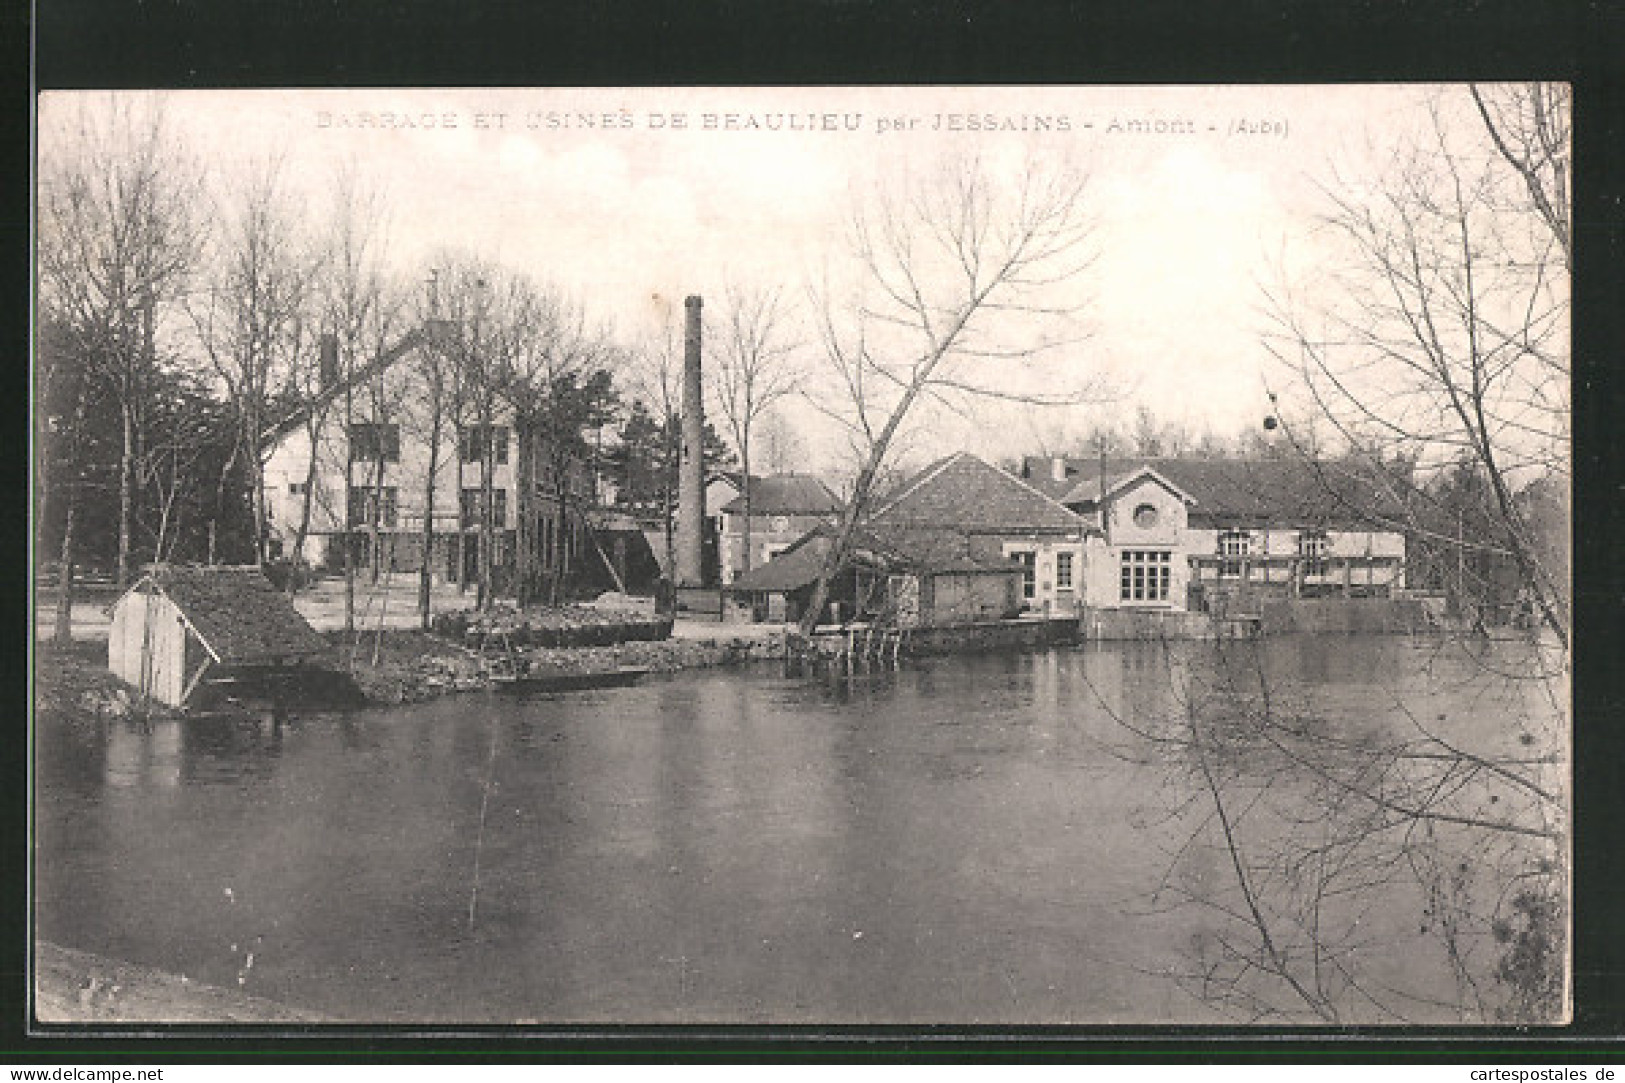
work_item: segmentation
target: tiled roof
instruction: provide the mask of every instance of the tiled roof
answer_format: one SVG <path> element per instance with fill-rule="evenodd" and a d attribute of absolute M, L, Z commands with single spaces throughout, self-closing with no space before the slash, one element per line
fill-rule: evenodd
<path fill-rule="evenodd" d="M 1227 459 L 1109 458 L 1103 463 L 1097 459 L 1071 459 L 1061 498 L 1073 506 L 1098 499 L 1104 465 L 1106 490 L 1138 470 L 1149 466 L 1196 501 L 1189 514 L 1193 523 L 1252 523 L 1278 525 L 1378 525 L 1403 521 L 1403 510 L 1379 475 L 1365 466 L 1333 462 L 1313 464 L 1299 459 L 1234 460 Z M 1053 490 L 1062 484 L 1053 481 L 1048 458 L 1028 463 L 1034 477 L 1028 483 Z"/>
<path fill-rule="evenodd" d="M 1085 525 L 1077 514 L 1025 482 L 965 451 L 928 466 L 898 490 L 897 495 L 873 515 L 872 522 L 899 527 L 936 527 L 975 532 L 1076 531 Z"/>
<path fill-rule="evenodd" d="M 799 474 L 782 474 L 750 479 L 750 509 L 752 515 L 826 514 L 840 510 L 840 502 L 822 480 L 811 475 Z M 743 495 L 724 505 L 721 511 L 740 514 L 746 509 Z"/>
<path fill-rule="evenodd" d="M 223 665 L 258 664 L 327 653 L 329 646 L 294 608 L 286 596 L 276 590 L 257 568 L 162 566 L 147 576 L 181 611 L 187 621 Z"/>
<path fill-rule="evenodd" d="M 887 570 L 932 573 L 1007 573 L 1013 571 L 1012 565 L 980 562 L 969 556 L 966 536 L 946 529 L 910 529 L 876 525 L 855 530 L 848 564 Z M 834 534 L 834 527 L 820 525 L 767 563 L 754 568 L 737 578 L 729 589 L 744 592 L 770 592 L 793 591 L 814 583 L 819 575 Z"/>
<path fill-rule="evenodd" d="M 802 537 L 788 549 L 778 554 L 766 563 L 752 568 L 735 579 L 727 589 L 742 592 L 786 592 L 796 590 L 811 584 L 817 580 L 825 557 L 832 542 L 827 533 L 821 527 Z"/>

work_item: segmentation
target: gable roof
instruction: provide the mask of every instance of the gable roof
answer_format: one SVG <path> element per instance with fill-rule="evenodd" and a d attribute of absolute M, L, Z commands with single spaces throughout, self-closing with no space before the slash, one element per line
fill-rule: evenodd
<path fill-rule="evenodd" d="M 749 485 L 751 515 L 826 514 L 840 510 L 841 502 L 821 479 L 811 475 L 799 474 L 780 474 L 751 478 Z M 731 513 L 744 513 L 745 501 L 743 494 L 722 507 L 721 511 Z"/>
<path fill-rule="evenodd" d="M 159 565 L 142 577 L 123 597 L 145 592 L 149 585 L 173 603 L 216 662 L 227 665 L 261 664 L 328 653 L 329 645 L 256 567 L 194 567 Z"/>
<path fill-rule="evenodd" d="M 1062 500 L 1072 506 L 1096 504 L 1102 488 L 1102 467 L 1108 497 L 1126 480 L 1149 470 L 1195 502 L 1190 513 L 1191 523 L 1332 526 L 1396 526 L 1404 520 L 1404 510 L 1376 471 L 1364 465 L 1334 462 L 1316 463 L 1298 459 L 1224 459 L 1116 458 L 1067 460 L 1068 476 Z"/>
<path fill-rule="evenodd" d="M 1149 477 L 1190 505 L 1198 503 L 1194 497 L 1150 465 L 1142 464 L 1114 477 L 1106 476 L 1103 488 L 1098 478 L 1079 482 L 1064 495 L 1058 498 L 1062 504 L 1070 505 L 1098 501 L 1102 495 L 1102 487 L 1107 498 L 1117 495 L 1120 491 L 1142 478 Z"/>
<path fill-rule="evenodd" d="M 874 525 L 937 527 L 984 533 L 999 533 L 1044 530 L 1077 531 L 1087 524 L 1077 513 L 1027 483 L 968 452 L 960 452 L 929 465 L 902 486 L 893 497 L 870 517 Z"/>

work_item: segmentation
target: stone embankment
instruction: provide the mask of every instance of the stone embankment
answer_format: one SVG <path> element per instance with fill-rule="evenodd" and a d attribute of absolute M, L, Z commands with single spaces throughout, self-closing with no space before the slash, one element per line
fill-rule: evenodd
<path fill-rule="evenodd" d="M 529 674 L 584 674 L 633 668 L 664 672 L 783 658 L 784 637 L 727 635 L 719 625 L 716 636 L 669 638 L 673 622 L 632 614 L 608 614 L 584 606 L 519 615 L 510 610 L 483 615 L 456 612 L 436 619 L 436 632 L 389 630 L 352 637 L 331 633 L 365 698 L 374 703 L 415 702 L 450 693 L 490 688 L 487 660 L 512 655 Z"/>

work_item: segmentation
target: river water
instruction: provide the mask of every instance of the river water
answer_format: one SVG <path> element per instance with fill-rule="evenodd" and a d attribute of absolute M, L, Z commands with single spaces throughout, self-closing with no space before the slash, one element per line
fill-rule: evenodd
<path fill-rule="evenodd" d="M 1345 799 L 1352 775 L 1296 774 L 1225 743 L 1221 722 L 1203 722 L 1214 743 L 1180 744 L 1194 698 L 1226 681 L 1237 702 L 1269 702 L 1347 749 L 1383 749 L 1419 724 L 1479 757 L 1538 760 L 1547 806 L 1564 804 L 1566 732 L 1539 682 L 1500 680 L 1530 672 L 1527 645 L 1468 650 L 1450 641 L 1393 637 L 1292 637 L 1239 646 L 1127 644 L 922 660 L 849 679 L 793 680 L 769 666 L 652 676 L 633 688 L 530 697 L 483 693 L 410 706 L 292 719 L 153 723 L 42 717 L 35 732 L 35 911 L 37 936 L 354 1021 L 544 1023 L 1202 1023 L 1254 1018 L 1449 1022 L 1487 1018 L 1508 998 L 1493 975 L 1509 941 L 1486 930 L 1513 917 L 1504 883 L 1441 873 L 1440 856 L 1480 849 L 1469 825 L 1359 825 L 1404 853 L 1319 844 L 1371 809 Z M 1302 870 L 1286 857 L 1318 853 L 1315 930 L 1343 923 L 1310 958 L 1300 946 Z M 1467 767 L 1446 780 L 1481 810 L 1530 810 L 1483 771 Z M 1505 849 L 1496 875 L 1508 880 L 1563 849 L 1559 835 Z M 1320 985 L 1307 997 L 1284 978 L 1310 973 Z M 1253 900 L 1277 954 L 1259 947 Z M 1456 882 L 1456 924 L 1437 893 Z"/>

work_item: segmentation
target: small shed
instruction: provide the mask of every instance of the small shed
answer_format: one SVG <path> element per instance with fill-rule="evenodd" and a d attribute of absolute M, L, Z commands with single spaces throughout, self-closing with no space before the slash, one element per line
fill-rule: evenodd
<path fill-rule="evenodd" d="M 187 567 L 154 566 L 110 607 L 109 670 L 162 704 L 174 707 L 185 706 L 205 680 L 232 679 L 273 674 L 308 662 L 328 652 L 328 645 L 256 567 Z"/>
<path fill-rule="evenodd" d="M 1021 571 L 1014 564 L 980 562 L 967 555 L 967 539 L 952 530 L 855 530 L 850 556 L 831 583 L 829 596 L 844 617 L 893 623 L 905 627 L 940 627 L 1015 616 L 1021 609 Z M 727 590 L 747 600 L 757 620 L 796 621 L 805 609 L 832 541 L 833 528 L 823 525 L 809 532 L 783 553 L 738 578 Z"/>

